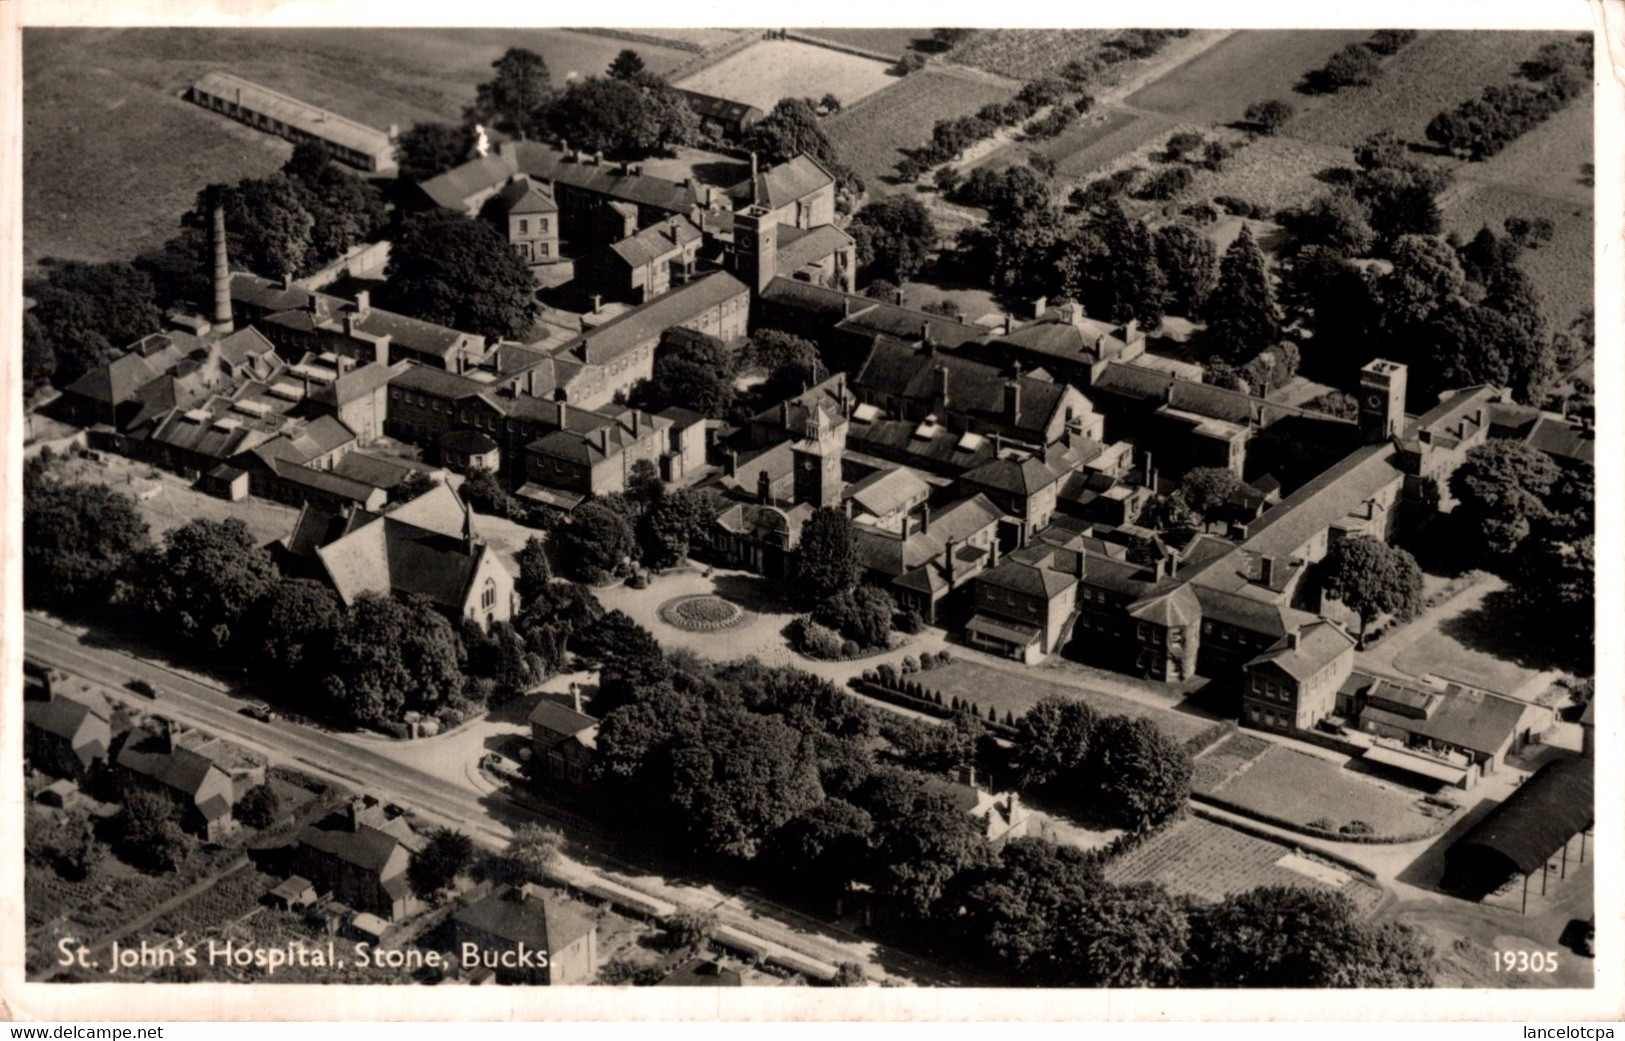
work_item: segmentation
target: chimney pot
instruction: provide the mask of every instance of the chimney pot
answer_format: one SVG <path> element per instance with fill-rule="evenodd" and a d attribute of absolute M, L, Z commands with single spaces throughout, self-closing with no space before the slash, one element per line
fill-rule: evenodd
<path fill-rule="evenodd" d="M 898 306 L 902 306 L 904 301 L 904 291 L 900 288 L 895 289 L 893 294 L 894 300 L 894 304 Z"/>
<path fill-rule="evenodd" d="M 765 469 L 758 472 L 758 499 L 761 504 L 767 504 L 771 502 L 771 484 L 769 476 Z"/>
<path fill-rule="evenodd" d="M 367 315 L 370 311 L 370 290 L 360 290 L 355 294 L 356 310 L 358 317 Z"/>
<path fill-rule="evenodd" d="M 920 534 L 929 534 L 930 516 L 931 512 L 929 502 L 922 505 Z"/>
<path fill-rule="evenodd" d="M 1006 314 L 1003 320 L 1003 330 L 1005 335 L 1010 335 L 1013 331 L 1013 316 Z"/>

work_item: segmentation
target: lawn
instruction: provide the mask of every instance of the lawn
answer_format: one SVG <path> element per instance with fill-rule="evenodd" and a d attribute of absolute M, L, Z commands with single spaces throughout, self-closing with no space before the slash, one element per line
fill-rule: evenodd
<path fill-rule="evenodd" d="M 1273 744 L 1248 767 L 1208 793 L 1210 800 L 1303 828 L 1314 822 L 1330 822 L 1332 832 L 1354 821 L 1364 821 L 1376 836 L 1403 836 L 1429 834 L 1441 828 L 1445 822 L 1422 812 L 1417 794 L 1389 787 L 1350 772 L 1330 760 Z"/>
<path fill-rule="evenodd" d="M 1210 728 L 1211 722 L 1150 706 L 1111 694 L 967 661 L 956 661 L 951 664 L 916 674 L 913 678 L 929 689 L 941 691 L 945 702 L 958 696 L 962 701 L 976 704 L 984 715 L 991 706 L 1002 721 L 1007 712 L 1018 718 L 1044 696 L 1057 695 L 1086 702 L 1100 715 L 1125 715 L 1150 719 L 1173 740 L 1183 742 Z"/>
<path fill-rule="evenodd" d="M 1392 130 L 1405 140 L 1423 142 L 1425 126 L 1435 115 L 1481 93 L 1486 85 L 1511 83 L 1519 63 L 1528 58 L 1545 42 L 1564 39 L 1573 34 L 1557 31 L 1428 31 L 1384 62 L 1382 74 L 1371 85 L 1343 89 L 1311 110 L 1303 112 L 1285 128 L 1289 135 L 1321 143 L 1351 148 L 1377 131 Z M 1288 99 L 1303 109 L 1301 94 Z"/>
<path fill-rule="evenodd" d="M 1346 44 L 1368 38 L 1366 30 L 1240 30 L 1132 95 L 1124 103 L 1131 107 L 1172 117 L 1180 121 L 1209 125 L 1238 121 L 1251 103 L 1272 98 L 1286 99 L 1301 109 L 1309 100 L 1292 92 L 1304 73 L 1321 66 L 1331 54 Z"/>
<path fill-rule="evenodd" d="M 902 149 L 917 147 L 929 141 L 933 125 L 939 120 L 972 114 L 987 104 L 1008 101 L 1015 93 L 1019 84 L 966 69 L 932 66 L 897 81 L 825 121 L 824 126 L 841 159 L 856 170 L 872 190 L 884 187 L 883 178 L 893 175 Z"/>
<path fill-rule="evenodd" d="M 1146 882 L 1160 883 L 1173 894 L 1214 902 L 1228 895 L 1267 885 L 1296 886 L 1341 891 L 1369 911 L 1381 898 L 1381 891 L 1367 880 L 1325 863 L 1294 855 L 1290 848 L 1198 817 L 1187 817 L 1134 849 L 1105 865 L 1105 880 L 1118 885 Z"/>
<path fill-rule="evenodd" d="M 757 106 L 766 112 L 784 97 L 822 98 L 825 93 L 833 93 L 846 106 L 889 86 L 896 78 L 885 62 L 794 40 L 762 40 L 678 81 L 676 86 Z"/>
<path fill-rule="evenodd" d="M 1238 198 L 1273 211 L 1286 207 L 1303 206 L 1331 188 L 1314 176 L 1330 168 L 1352 167 L 1352 152 L 1347 148 L 1318 144 L 1287 137 L 1261 137 L 1239 147 L 1219 172 L 1195 169 L 1195 176 L 1189 189 L 1179 197 L 1183 201 L 1192 203 L 1224 196 Z"/>
<path fill-rule="evenodd" d="M 1462 183 L 1452 190 L 1443 211 L 1445 232 L 1456 231 L 1468 239 L 1485 225 L 1499 232 L 1506 217 L 1548 218 L 1556 231 L 1550 242 L 1523 253 L 1518 262 L 1545 299 L 1545 314 L 1553 332 L 1562 330 L 1583 311 L 1594 307 L 1594 209 L 1592 203 L 1488 184 Z M 1571 167 L 1556 157 L 1563 153 L 1555 153 L 1550 178 L 1555 189 L 1567 193 Z"/>
<path fill-rule="evenodd" d="M 1504 582 L 1494 577 L 1475 590 L 1452 602 L 1450 614 L 1436 617 L 1425 632 L 1393 655 L 1393 667 L 1410 676 L 1433 675 L 1505 694 L 1515 694 L 1538 675 L 1537 668 L 1551 664 L 1530 656 L 1533 649 L 1527 635 L 1520 631 L 1517 618 L 1508 617 Z M 1527 666 L 1507 656 L 1518 653 L 1526 655 Z"/>

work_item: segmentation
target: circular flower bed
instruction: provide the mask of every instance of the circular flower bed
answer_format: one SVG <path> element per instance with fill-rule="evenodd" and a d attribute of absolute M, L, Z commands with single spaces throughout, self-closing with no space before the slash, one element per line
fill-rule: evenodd
<path fill-rule="evenodd" d="M 674 627 L 688 631 L 699 632 L 717 631 L 734 627 L 745 620 L 746 612 L 739 606 L 714 595 L 698 594 L 674 598 L 662 604 L 658 612 L 661 619 Z"/>

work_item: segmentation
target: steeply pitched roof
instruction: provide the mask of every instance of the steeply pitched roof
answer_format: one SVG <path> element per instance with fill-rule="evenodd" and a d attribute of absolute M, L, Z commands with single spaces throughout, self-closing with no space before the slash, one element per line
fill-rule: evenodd
<path fill-rule="evenodd" d="M 593 717 L 576 711 L 557 702 L 543 697 L 527 719 L 530 723 L 550 732 L 568 736 L 573 736 L 597 726 L 599 721 Z"/>
<path fill-rule="evenodd" d="M 758 107 L 729 99 L 675 87 L 678 94 L 686 100 L 693 111 L 702 118 L 746 126 L 764 117 L 765 113 Z"/>
<path fill-rule="evenodd" d="M 45 700 L 28 699 L 24 704 L 25 723 L 58 737 L 70 740 L 78 739 L 88 720 L 93 722 L 90 729 L 105 743 L 110 737 L 108 722 L 111 712 L 103 696 L 90 692 L 72 696 L 54 691 L 52 696 Z"/>
<path fill-rule="evenodd" d="M 514 160 L 497 152 L 481 157 L 477 157 L 419 184 L 420 190 L 438 205 L 449 209 L 464 210 L 468 199 L 507 181 L 518 169 Z"/>
<path fill-rule="evenodd" d="M 1298 630 L 1296 642 L 1288 635 L 1248 662 L 1245 667 L 1251 668 L 1266 663 L 1272 663 L 1293 678 L 1302 681 L 1311 677 L 1340 656 L 1353 650 L 1356 641 L 1339 627 L 1329 621 L 1320 621 L 1303 626 Z"/>
<path fill-rule="evenodd" d="M 1196 583 L 1192 586 L 1202 607 L 1204 620 L 1212 620 L 1264 635 L 1283 637 L 1295 627 L 1315 621 L 1316 616 L 1279 604 L 1256 599 Z"/>
<path fill-rule="evenodd" d="M 933 353 L 887 337 L 879 337 L 851 384 L 862 395 L 927 403 L 936 402 L 941 369 L 947 376 L 946 413 L 972 416 L 990 428 L 1036 443 L 1045 441 L 1048 430 L 1066 394 L 1067 386 L 1025 376 L 1011 377 L 992 366 L 947 353 Z M 1006 409 L 1007 384 L 1019 389 L 1019 405 L 1013 421 Z"/>
<path fill-rule="evenodd" d="M 403 818 L 388 819 L 375 807 L 363 812 L 353 828 L 344 808 L 307 828 L 299 834 L 297 842 L 335 857 L 375 877 L 380 875 L 398 849 L 404 848 L 409 852 L 415 852 L 423 847 L 423 841 Z"/>
<path fill-rule="evenodd" d="M 1004 561 L 978 575 L 974 581 L 1027 596 L 1042 598 L 1047 600 L 1059 595 L 1078 582 L 1077 577 L 1048 567 L 1038 566 L 1007 557 Z"/>
<path fill-rule="evenodd" d="M 171 789 L 197 804 L 196 800 L 213 772 L 230 779 L 214 762 L 194 749 L 178 746 L 171 749 L 166 746 L 163 738 L 157 735 L 133 736 L 117 754 L 116 761 L 118 765 Z"/>
<path fill-rule="evenodd" d="M 511 216 L 552 213 L 559 211 L 550 189 L 525 177 L 509 182 L 496 196 L 496 205 Z"/>
<path fill-rule="evenodd" d="M 728 190 L 728 194 L 739 204 L 759 203 L 773 210 L 792 204 L 834 184 L 836 180 L 829 171 L 809 155 L 799 154 L 790 160 L 764 170 L 756 176 L 753 190 L 752 180 L 748 178 Z"/>
<path fill-rule="evenodd" d="M 312 400 L 337 407 L 341 407 L 360 399 L 390 383 L 395 376 L 403 374 L 407 366 L 414 363 L 406 362 L 393 366 L 376 362 L 371 362 L 359 368 L 341 374 L 332 383 L 313 389 L 311 393 Z"/>
<path fill-rule="evenodd" d="M 105 404 L 116 405 L 132 399 L 143 386 L 158 378 L 160 374 L 139 354 L 131 352 L 89 370 L 65 387 L 66 393 L 82 396 Z"/>
<path fill-rule="evenodd" d="M 574 903 L 555 896 L 534 886 L 521 887 L 504 886 L 483 899 L 460 909 L 454 917 L 457 924 L 514 944 L 524 943 L 528 947 L 555 955 L 596 929 L 594 920 L 582 912 Z"/>

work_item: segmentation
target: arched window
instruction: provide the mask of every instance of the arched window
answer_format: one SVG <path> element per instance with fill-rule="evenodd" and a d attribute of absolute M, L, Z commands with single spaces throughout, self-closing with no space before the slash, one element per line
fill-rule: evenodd
<path fill-rule="evenodd" d="M 488 578 L 484 586 L 482 597 L 482 608 L 489 609 L 495 605 L 496 601 L 496 584 L 494 580 Z"/>

